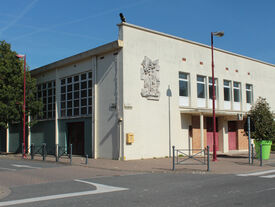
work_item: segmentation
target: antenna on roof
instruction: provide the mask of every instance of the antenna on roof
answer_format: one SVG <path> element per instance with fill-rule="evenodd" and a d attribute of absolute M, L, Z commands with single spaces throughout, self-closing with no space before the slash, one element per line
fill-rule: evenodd
<path fill-rule="evenodd" d="M 121 13 L 119 14 L 121 21 L 122 22 L 126 22 L 126 20 L 123 14 Z"/>

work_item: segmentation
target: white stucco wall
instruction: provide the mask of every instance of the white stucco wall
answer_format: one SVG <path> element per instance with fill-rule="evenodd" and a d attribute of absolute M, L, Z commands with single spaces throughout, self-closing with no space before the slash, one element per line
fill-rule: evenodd
<path fill-rule="evenodd" d="M 96 134 L 96 148 L 97 156 L 95 157 L 101 158 L 118 159 L 120 150 L 119 143 L 120 136 L 119 135 L 117 105 L 118 88 L 117 87 L 117 65 L 116 56 L 113 52 L 97 57 L 96 86 L 97 90 L 95 99 L 96 105 L 96 109 L 95 113 L 97 125 Z M 113 105 L 116 108 L 112 108 Z"/>
<path fill-rule="evenodd" d="M 187 148 L 188 125 L 191 121 L 186 117 L 182 123 L 179 102 L 179 80 L 178 75 L 180 71 L 185 72 L 190 74 L 190 82 L 191 104 L 188 108 L 193 110 L 197 108 L 197 90 L 196 79 L 197 75 L 201 75 L 211 77 L 211 52 L 209 47 L 192 43 L 165 35 L 152 31 L 127 24 L 121 24 L 119 30 L 120 30 L 119 37 L 124 42 L 123 53 L 123 90 L 124 112 L 124 138 L 128 132 L 134 133 L 135 141 L 132 145 L 124 145 L 126 159 L 134 159 L 167 156 L 169 152 L 168 143 L 169 139 L 168 98 L 165 94 L 169 84 L 172 91 L 171 104 L 171 124 L 172 144 L 179 148 Z M 273 110 L 275 110 L 275 96 L 272 96 L 275 85 L 273 79 L 275 76 L 275 67 L 271 65 L 265 64 L 219 50 L 215 50 L 214 54 L 215 62 L 215 77 L 218 78 L 217 111 L 224 111 L 223 106 L 223 79 L 227 80 L 236 81 L 241 83 L 241 89 L 242 99 L 240 112 L 246 112 L 246 100 L 245 83 L 253 84 L 254 100 L 259 96 L 266 97 L 270 104 Z M 140 68 L 145 55 L 152 60 L 159 59 L 160 71 L 160 98 L 158 101 L 148 100 L 140 95 L 143 87 L 143 82 L 140 78 Z M 186 57 L 186 61 L 181 60 Z M 207 108 L 211 109 L 210 104 Z"/>

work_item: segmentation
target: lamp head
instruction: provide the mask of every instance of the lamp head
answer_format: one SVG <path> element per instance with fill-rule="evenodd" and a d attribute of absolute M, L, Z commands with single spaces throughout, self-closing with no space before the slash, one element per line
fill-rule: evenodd
<path fill-rule="evenodd" d="M 24 58 L 25 56 L 26 55 L 18 54 L 15 56 L 19 58 Z"/>
<path fill-rule="evenodd" d="M 220 32 L 213 32 L 213 35 L 219 37 L 220 37 L 224 36 L 224 32 L 222 31 L 218 31 Z"/>

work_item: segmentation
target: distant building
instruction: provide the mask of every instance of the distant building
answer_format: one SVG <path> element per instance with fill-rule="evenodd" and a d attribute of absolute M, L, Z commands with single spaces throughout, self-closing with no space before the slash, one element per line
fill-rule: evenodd
<path fill-rule="evenodd" d="M 126 23 L 120 23 L 119 28 L 119 35 L 118 40 L 82 53 L 69 57 L 31 71 L 32 75 L 38 82 L 38 96 L 44 102 L 44 114 L 39 123 L 30 129 L 28 135 L 28 143 L 33 143 L 38 146 L 45 142 L 53 154 L 56 143 L 66 148 L 73 143 L 73 154 L 86 155 L 96 158 L 123 159 L 136 159 L 169 156 L 169 141 L 178 148 L 189 149 L 201 149 L 209 145 L 212 151 L 213 134 L 212 121 L 212 106 L 211 51 L 209 46 L 205 45 Z M 274 94 L 275 84 L 275 65 L 219 49 L 214 49 L 215 65 L 215 82 L 217 97 L 216 103 L 217 125 L 217 148 L 218 152 L 226 153 L 234 150 L 248 150 L 248 140 L 243 128 L 245 118 L 247 112 L 259 96 L 265 97 L 275 111 L 275 98 Z M 14 152 L 21 150 L 19 126 L 11 126 L 9 130 L 1 130 L 2 151 Z M 170 113 L 170 137 L 169 134 L 169 109 Z"/>

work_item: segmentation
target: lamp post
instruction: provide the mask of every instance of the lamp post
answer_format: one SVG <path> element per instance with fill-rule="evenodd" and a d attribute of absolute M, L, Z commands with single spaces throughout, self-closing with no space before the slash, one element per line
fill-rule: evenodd
<path fill-rule="evenodd" d="M 212 108 L 213 112 L 213 161 L 215 161 L 217 160 L 216 149 L 216 123 L 215 106 L 216 95 L 215 92 L 215 86 L 214 69 L 214 57 L 213 40 L 213 36 L 222 37 L 224 34 L 224 32 L 211 32 L 211 47 L 212 65 L 212 94 L 213 110 Z"/>
<path fill-rule="evenodd" d="M 22 151 L 23 155 L 24 159 L 26 156 L 26 152 L 25 137 L 25 116 L 26 100 L 26 55 L 19 55 L 18 53 L 17 57 L 20 58 L 24 58 L 24 82 L 23 91 L 24 89 L 23 96 L 23 104 L 22 108 L 23 114 L 23 153 Z"/>

